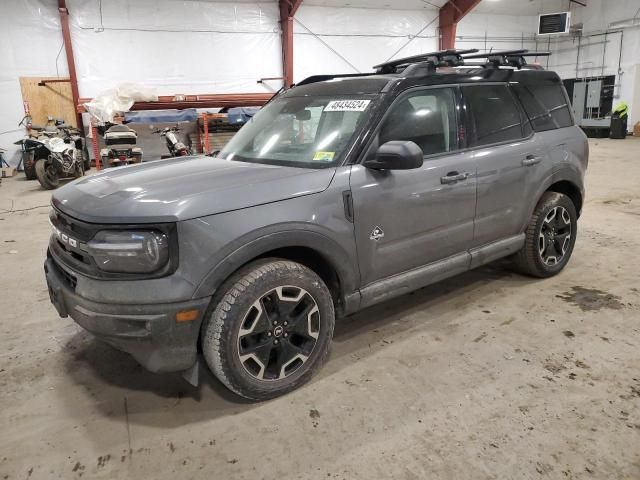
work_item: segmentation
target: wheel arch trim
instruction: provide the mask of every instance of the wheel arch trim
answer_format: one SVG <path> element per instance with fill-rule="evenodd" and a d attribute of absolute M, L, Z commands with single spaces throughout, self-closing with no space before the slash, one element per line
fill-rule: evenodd
<path fill-rule="evenodd" d="M 237 270 L 253 260 L 263 257 L 269 252 L 288 248 L 306 248 L 312 250 L 321 257 L 337 276 L 340 286 L 340 296 L 346 311 L 351 311 L 357 308 L 354 304 L 359 302 L 358 284 L 359 280 L 359 271 L 354 256 L 350 256 L 342 246 L 325 234 L 317 231 L 311 230 L 309 225 L 294 225 L 288 224 L 285 229 L 275 231 L 271 228 L 252 232 L 236 240 L 231 247 L 230 251 L 224 253 L 199 284 L 192 298 L 198 298 L 213 295 L 223 282 Z"/>

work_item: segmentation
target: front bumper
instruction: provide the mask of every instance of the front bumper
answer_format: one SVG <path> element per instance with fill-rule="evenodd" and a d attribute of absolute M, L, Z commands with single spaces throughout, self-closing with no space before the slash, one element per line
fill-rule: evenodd
<path fill-rule="evenodd" d="M 162 372 L 183 371 L 193 366 L 197 358 L 197 342 L 202 320 L 210 300 L 210 297 L 194 300 L 162 304 L 140 305 L 128 305 L 97 303 L 75 294 L 74 273 L 66 270 L 48 257 L 44 266 L 50 298 L 60 316 L 64 318 L 70 316 L 77 323 L 98 338 L 131 355 L 144 367 L 153 372 Z M 176 312 L 197 309 L 199 313 L 194 321 L 176 322 Z M 109 281 L 104 281 L 104 289 L 109 288 Z"/>

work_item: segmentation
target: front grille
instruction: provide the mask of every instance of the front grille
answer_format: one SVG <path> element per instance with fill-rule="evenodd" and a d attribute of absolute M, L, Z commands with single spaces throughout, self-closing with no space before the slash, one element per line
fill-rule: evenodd
<path fill-rule="evenodd" d="M 59 265 L 54 257 L 50 257 L 52 261 L 54 267 L 57 273 L 59 273 L 63 280 L 70 289 L 75 292 L 77 285 L 77 280 L 76 276 L 67 271 Z"/>

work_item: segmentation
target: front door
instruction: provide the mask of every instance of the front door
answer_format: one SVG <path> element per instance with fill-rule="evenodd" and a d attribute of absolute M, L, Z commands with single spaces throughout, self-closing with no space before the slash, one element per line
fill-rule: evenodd
<path fill-rule="evenodd" d="M 353 165 L 350 180 L 353 198 L 355 231 L 360 269 L 363 286 L 393 275 L 426 265 L 467 250 L 472 243 L 476 196 L 475 161 L 470 152 L 461 152 L 458 134 L 458 90 L 451 88 L 424 88 L 401 95 L 394 103 L 381 123 L 376 138 L 367 155 L 373 154 L 379 145 L 392 140 L 411 140 L 423 149 L 424 157 L 423 167 L 412 170 L 372 170 L 359 165 Z"/>

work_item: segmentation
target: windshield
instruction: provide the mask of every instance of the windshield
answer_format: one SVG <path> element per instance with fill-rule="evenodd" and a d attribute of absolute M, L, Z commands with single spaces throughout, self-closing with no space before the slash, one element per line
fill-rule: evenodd
<path fill-rule="evenodd" d="M 276 99 L 261 110 L 238 132 L 219 154 L 222 159 L 312 168 L 321 168 L 336 165 L 361 123 L 365 112 L 370 106 L 372 96 L 353 95 L 346 98 L 324 97 L 292 97 Z"/>

